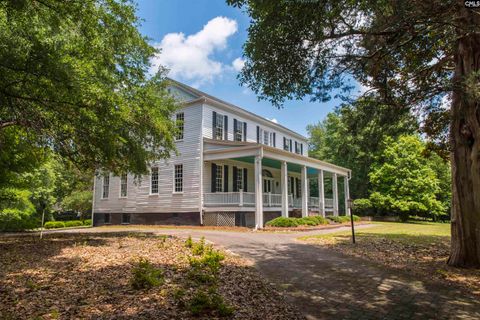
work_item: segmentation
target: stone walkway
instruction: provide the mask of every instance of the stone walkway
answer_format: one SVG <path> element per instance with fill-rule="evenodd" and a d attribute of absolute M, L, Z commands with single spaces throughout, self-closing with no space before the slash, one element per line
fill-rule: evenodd
<path fill-rule="evenodd" d="M 400 272 L 393 272 L 379 267 L 372 262 L 345 256 L 330 250 L 296 241 L 297 236 L 334 232 L 339 229 L 286 234 L 257 232 L 228 232 L 205 230 L 142 228 L 137 231 L 176 235 L 183 237 L 190 235 L 195 238 L 203 237 L 229 250 L 252 260 L 259 271 L 270 282 L 278 287 L 292 303 L 296 305 L 309 319 L 480 319 L 480 302 L 478 297 L 468 295 L 458 289 L 411 276 Z M 110 228 L 107 231 L 136 231 L 135 226 L 130 227 Z M 67 232 L 106 232 L 104 228 L 94 228 Z"/>

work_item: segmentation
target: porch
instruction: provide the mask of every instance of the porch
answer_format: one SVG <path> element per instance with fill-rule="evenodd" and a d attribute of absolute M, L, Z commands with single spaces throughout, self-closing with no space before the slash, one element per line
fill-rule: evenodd
<path fill-rule="evenodd" d="M 330 215 L 349 214 L 347 202 L 349 197 L 348 182 L 350 175 L 350 170 L 277 148 L 255 143 L 217 141 L 207 139 L 204 144 L 203 161 L 203 173 L 202 210 L 211 218 L 213 213 L 217 213 L 221 220 L 235 221 L 247 218 L 240 216 L 246 213 L 255 228 L 262 228 L 268 220 L 278 216 L 288 217 L 295 215 L 305 217 L 311 215 Z M 344 186 L 339 193 L 339 184 Z"/>

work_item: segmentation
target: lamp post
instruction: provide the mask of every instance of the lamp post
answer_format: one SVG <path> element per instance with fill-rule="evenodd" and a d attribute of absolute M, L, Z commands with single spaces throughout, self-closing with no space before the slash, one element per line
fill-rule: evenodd
<path fill-rule="evenodd" d="M 348 207 L 350 210 L 351 229 L 352 231 L 352 243 L 355 244 L 355 236 L 354 223 L 352 210 L 353 206 L 353 201 L 352 199 L 348 199 L 347 201 Z"/>

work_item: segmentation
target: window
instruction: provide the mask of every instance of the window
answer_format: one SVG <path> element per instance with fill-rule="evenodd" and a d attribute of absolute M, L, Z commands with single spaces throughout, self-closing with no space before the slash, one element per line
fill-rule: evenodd
<path fill-rule="evenodd" d="M 174 166 L 174 192 L 183 192 L 183 165 L 181 164 Z"/>
<path fill-rule="evenodd" d="M 246 123 L 238 120 L 234 119 L 234 141 L 244 141 L 245 139 L 244 127 Z"/>
<path fill-rule="evenodd" d="M 108 173 L 107 175 L 103 176 L 103 185 L 102 194 L 102 198 L 105 199 L 109 197 L 109 184 L 110 178 Z"/>
<path fill-rule="evenodd" d="M 261 143 L 268 146 L 274 146 L 274 133 L 261 129 L 260 131 Z"/>
<path fill-rule="evenodd" d="M 150 193 L 153 194 L 158 194 L 159 192 L 159 171 L 158 167 L 152 167 L 151 170 L 151 188 Z"/>
<path fill-rule="evenodd" d="M 216 113 L 215 116 L 216 118 L 214 132 L 214 138 L 220 140 L 224 139 L 223 138 L 224 122 L 224 116 L 220 114 Z"/>
<path fill-rule="evenodd" d="M 130 224 L 130 214 L 128 213 L 122 213 L 122 224 Z"/>
<path fill-rule="evenodd" d="M 224 173 L 223 166 L 221 165 L 217 165 L 216 168 L 216 173 L 215 190 L 218 192 L 222 192 L 223 190 L 223 171 Z"/>
<path fill-rule="evenodd" d="M 110 213 L 105 213 L 104 216 L 104 222 L 105 224 L 109 224 L 111 221 Z"/>
<path fill-rule="evenodd" d="M 284 138 L 284 150 L 287 151 L 292 151 L 292 141 L 293 140 L 289 139 Z"/>
<path fill-rule="evenodd" d="M 120 176 L 120 197 L 127 197 L 127 191 L 128 175 L 125 173 Z"/>
<path fill-rule="evenodd" d="M 300 154 L 302 153 L 301 148 L 302 150 L 302 144 L 297 142 L 296 140 L 295 143 L 295 153 Z"/>
<path fill-rule="evenodd" d="M 181 113 L 177 113 L 176 116 L 176 130 L 177 128 L 176 136 L 176 140 L 183 140 L 184 138 L 184 114 L 183 112 Z"/>
<path fill-rule="evenodd" d="M 244 173 L 244 169 L 242 168 L 236 168 L 236 181 L 234 181 L 235 185 L 236 188 L 233 190 L 238 190 L 238 191 L 242 190 L 245 191 L 245 184 Z"/>

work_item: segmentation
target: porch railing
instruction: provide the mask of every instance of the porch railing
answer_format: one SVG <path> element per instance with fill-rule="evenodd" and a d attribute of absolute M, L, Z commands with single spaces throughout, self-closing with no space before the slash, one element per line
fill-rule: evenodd
<path fill-rule="evenodd" d="M 251 207 L 255 206 L 255 192 L 245 192 L 241 191 L 239 192 L 226 192 L 204 193 L 204 205 L 209 207 L 222 206 L 227 206 Z M 281 207 L 282 195 L 273 193 L 262 193 L 263 201 L 263 205 L 266 207 Z M 297 209 L 301 208 L 301 198 L 295 198 L 290 194 L 288 198 L 289 207 Z M 319 206 L 319 201 L 318 197 L 309 197 L 308 202 L 308 207 L 313 210 L 318 210 Z M 325 208 L 329 209 L 333 207 L 333 199 L 325 199 Z"/>

